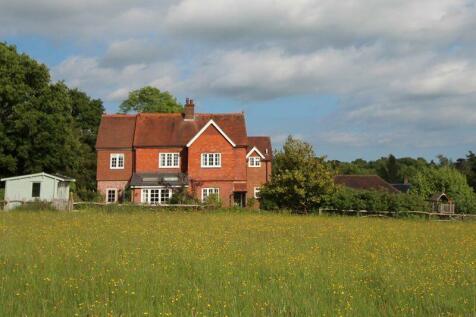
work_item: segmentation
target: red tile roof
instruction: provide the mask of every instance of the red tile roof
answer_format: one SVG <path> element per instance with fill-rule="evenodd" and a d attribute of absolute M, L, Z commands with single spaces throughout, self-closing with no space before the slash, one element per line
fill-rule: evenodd
<path fill-rule="evenodd" d="M 386 191 L 392 193 L 398 193 L 399 191 L 390 184 L 380 177 L 376 175 L 339 175 L 334 177 L 334 181 L 336 184 L 355 189 L 362 190 L 375 190 Z"/>
<path fill-rule="evenodd" d="M 254 147 L 255 147 L 264 155 L 266 160 L 271 160 L 272 158 L 272 150 L 271 141 L 270 137 L 264 136 L 251 136 L 249 137 L 248 138 L 248 153 Z"/>
<path fill-rule="evenodd" d="M 240 113 L 218 114 L 203 114 L 197 113 L 194 120 L 184 120 L 182 113 L 142 113 L 135 115 L 103 115 L 98 133 L 97 148 L 140 147 L 157 147 L 184 146 L 212 119 L 237 146 L 247 146 L 248 142 L 244 114 Z"/>
<path fill-rule="evenodd" d="M 136 120 L 136 115 L 103 115 L 100 124 L 96 144 L 96 149 L 107 148 L 131 148 L 133 144 L 133 140 Z"/>

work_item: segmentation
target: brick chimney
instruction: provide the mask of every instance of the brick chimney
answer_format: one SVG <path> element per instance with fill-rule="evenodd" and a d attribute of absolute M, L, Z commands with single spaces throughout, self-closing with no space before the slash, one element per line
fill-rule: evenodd
<path fill-rule="evenodd" d="M 186 103 L 184 109 L 184 119 L 187 120 L 194 120 L 195 116 L 194 109 L 194 103 L 193 99 L 186 98 Z"/>

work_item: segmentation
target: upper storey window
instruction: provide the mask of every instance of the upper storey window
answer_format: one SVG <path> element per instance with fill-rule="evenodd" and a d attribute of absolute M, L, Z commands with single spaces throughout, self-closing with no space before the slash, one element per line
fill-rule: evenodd
<path fill-rule="evenodd" d="M 180 164 L 180 160 L 179 153 L 160 153 L 159 158 L 159 168 L 178 168 Z"/>
<path fill-rule="evenodd" d="M 260 157 L 249 157 L 248 164 L 249 167 L 260 167 L 261 165 L 261 161 Z"/>
<path fill-rule="evenodd" d="M 110 168 L 113 169 L 124 169 L 124 154 L 122 153 L 115 153 L 110 155 Z"/>
<path fill-rule="evenodd" d="M 201 167 L 206 168 L 212 168 L 221 167 L 221 153 L 202 153 L 201 156 Z"/>

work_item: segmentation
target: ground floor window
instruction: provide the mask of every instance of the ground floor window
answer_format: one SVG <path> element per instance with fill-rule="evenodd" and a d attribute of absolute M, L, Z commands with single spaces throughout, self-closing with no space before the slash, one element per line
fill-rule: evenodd
<path fill-rule="evenodd" d="M 203 188 L 202 191 L 202 201 L 206 201 L 207 198 L 212 195 L 217 195 L 219 199 L 219 188 Z"/>
<path fill-rule="evenodd" d="M 164 204 L 168 203 L 168 202 L 172 196 L 172 190 L 168 188 L 159 188 L 157 189 L 142 189 L 141 194 L 141 203 L 150 204 Z"/>
<path fill-rule="evenodd" d="M 117 189 L 107 189 L 106 201 L 109 203 L 115 203 L 117 200 Z"/>
<path fill-rule="evenodd" d="M 254 198 L 258 199 L 259 197 L 260 199 L 260 187 L 254 187 Z"/>

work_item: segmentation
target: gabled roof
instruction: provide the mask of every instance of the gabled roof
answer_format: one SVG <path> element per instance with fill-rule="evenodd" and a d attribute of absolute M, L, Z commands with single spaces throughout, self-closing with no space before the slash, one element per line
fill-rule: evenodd
<path fill-rule="evenodd" d="M 243 113 L 215 114 L 205 114 L 195 113 L 195 120 L 184 120 L 183 115 L 179 113 L 163 114 L 165 113 L 142 113 L 137 115 L 136 127 L 133 145 L 136 147 L 154 147 L 159 146 L 163 147 L 170 146 L 185 147 L 200 131 L 204 127 L 212 120 L 233 143 L 237 146 L 247 146 L 248 142 L 245 121 Z"/>
<path fill-rule="evenodd" d="M 226 133 L 211 119 L 206 125 L 202 127 L 198 133 L 188 142 L 186 146 L 189 147 L 195 142 L 195 140 L 199 138 L 210 126 L 214 126 L 223 137 L 234 147 L 236 147 L 236 145 Z"/>
<path fill-rule="evenodd" d="M 107 148 L 132 148 L 133 144 L 135 127 L 136 125 L 136 115 L 103 115 L 100 124 L 96 144 L 96 149 Z"/>
<path fill-rule="evenodd" d="M 62 175 L 56 174 L 49 174 L 44 172 L 40 172 L 40 173 L 29 174 L 16 176 L 4 178 L 0 179 L 0 181 L 14 180 L 33 177 L 39 176 L 43 176 L 59 180 L 60 181 L 76 182 L 75 181 L 75 179 L 73 178 Z"/>
<path fill-rule="evenodd" d="M 248 147 L 247 154 L 250 154 L 253 150 L 253 148 L 256 148 L 264 157 L 263 159 L 267 160 L 271 160 L 272 158 L 272 150 L 271 141 L 270 137 L 264 136 L 251 136 L 249 137 L 248 138 Z"/>
<path fill-rule="evenodd" d="M 391 193 L 398 193 L 399 191 L 390 184 L 380 177 L 376 175 L 339 175 L 334 177 L 334 182 L 339 185 L 359 190 L 374 190 L 385 191 Z"/>

